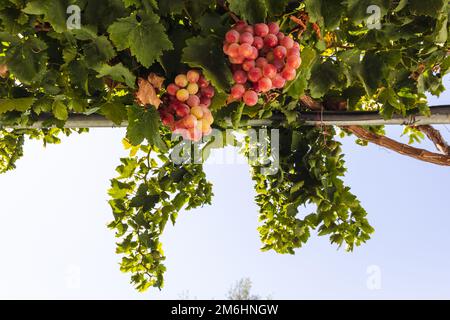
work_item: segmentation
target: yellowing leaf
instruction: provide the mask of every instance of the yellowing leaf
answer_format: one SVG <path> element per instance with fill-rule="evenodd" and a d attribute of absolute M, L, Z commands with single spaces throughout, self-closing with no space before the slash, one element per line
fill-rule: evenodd
<path fill-rule="evenodd" d="M 152 105 L 158 108 L 162 102 L 160 98 L 158 97 L 155 89 L 152 84 L 148 81 L 142 78 L 138 78 L 138 84 L 139 88 L 137 92 L 136 93 L 136 98 L 139 104 L 143 106 L 148 105 Z"/>

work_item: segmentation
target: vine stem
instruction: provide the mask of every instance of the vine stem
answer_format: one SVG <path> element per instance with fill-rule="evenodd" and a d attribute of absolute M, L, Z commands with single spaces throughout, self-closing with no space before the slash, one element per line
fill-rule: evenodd
<path fill-rule="evenodd" d="M 225 3 L 223 0 L 217 0 L 218 4 L 226 11 L 227 11 L 230 16 L 236 23 L 240 21 L 241 19 L 238 18 L 229 8 Z"/>

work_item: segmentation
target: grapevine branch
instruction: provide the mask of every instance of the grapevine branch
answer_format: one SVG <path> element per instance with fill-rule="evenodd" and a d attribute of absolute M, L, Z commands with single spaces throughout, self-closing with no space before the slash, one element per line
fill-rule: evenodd
<path fill-rule="evenodd" d="M 345 125 L 342 127 L 360 138 L 374 144 L 387 148 L 400 154 L 414 158 L 423 161 L 439 165 L 450 166 L 450 160 L 449 147 L 438 130 L 429 125 L 420 125 L 416 127 L 427 135 L 427 136 L 443 154 L 434 153 L 426 150 L 413 147 L 396 141 L 385 136 L 374 133 L 354 124 L 355 125 Z M 301 103 L 310 109 L 318 111 L 323 114 L 324 105 L 308 96 L 304 96 L 299 99 Z M 446 106 L 435 108 L 431 108 L 432 114 L 439 110 L 437 109 L 446 109 Z M 413 117 L 412 120 L 418 120 Z M 406 124 L 407 122 L 402 123 Z"/>
<path fill-rule="evenodd" d="M 343 128 L 354 134 L 359 138 L 394 151 L 400 154 L 414 158 L 422 161 L 444 166 L 450 166 L 450 156 L 431 152 L 426 150 L 413 147 L 396 141 L 385 136 L 381 135 L 371 132 L 364 128 L 359 126 L 346 126 Z"/>
<path fill-rule="evenodd" d="M 416 126 L 416 130 L 417 129 L 425 134 L 435 145 L 438 150 L 445 155 L 450 156 L 450 147 L 443 137 L 439 131 L 430 125 L 419 125 L 421 126 Z"/>

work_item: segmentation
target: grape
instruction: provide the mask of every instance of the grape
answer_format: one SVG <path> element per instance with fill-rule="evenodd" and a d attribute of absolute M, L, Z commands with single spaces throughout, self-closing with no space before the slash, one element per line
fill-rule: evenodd
<path fill-rule="evenodd" d="M 245 32 L 240 35 L 239 41 L 241 44 L 246 43 L 252 45 L 254 41 L 254 38 L 252 34 L 248 32 Z"/>
<path fill-rule="evenodd" d="M 190 83 L 187 87 L 187 89 L 189 93 L 189 94 L 194 95 L 198 93 L 199 89 L 199 87 L 197 83 Z"/>
<path fill-rule="evenodd" d="M 251 69 L 255 67 L 255 60 L 246 60 L 242 65 L 242 69 L 247 72 L 251 70 Z"/>
<path fill-rule="evenodd" d="M 212 102 L 211 98 L 208 98 L 204 96 L 203 95 L 200 99 L 200 105 L 202 105 L 208 108 L 208 106 L 209 108 Z"/>
<path fill-rule="evenodd" d="M 276 35 L 279 33 L 280 29 L 279 25 L 277 23 L 273 22 L 268 25 L 269 31 L 269 33 Z"/>
<path fill-rule="evenodd" d="M 255 32 L 256 35 L 262 37 L 266 37 L 269 33 L 269 28 L 266 24 L 262 23 L 258 23 L 260 24 L 256 24 L 254 28 Z"/>
<path fill-rule="evenodd" d="M 199 79 L 198 84 L 201 87 L 199 88 L 204 88 L 209 86 L 209 83 L 202 75 Z"/>
<path fill-rule="evenodd" d="M 160 116 L 162 123 L 170 128 L 173 132 L 181 134 L 184 138 L 195 141 L 199 141 L 204 133 L 210 133 L 212 124 L 214 120 L 212 115 L 208 108 L 211 104 L 211 99 L 215 94 L 215 90 L 205 78 L 199 70 L 191 70 L 186 74 L 180 74 L 175 79 L 176 84 L 174 83 L 169 84 L 166 89 L 167 94 L 162 97 L 163 104 L 159 110 Z M 204 128 L 201 123 L 206 116 L 207 124 Z M 245 75 L 240 66 L 236 66 Z"/>
<path fill-rule="evenodd" d="M 239 21 L 235 24 L 234 28 L 237 32 L 242 33 L 240 32 L 244 32 L 244 30 L 247 26 L 247 23 L 244 21 Z"/>
<path fill-rule="evenodd" d="M 212 99 L 214 97 L 215 93 L 215 91 L 213 87 L 211 86 L 209 86 L 205 88 L 202 88 L 201 92 L 203 96 L 205 96 L 207 98 Z"/>
<path fill-rule="evenodd" d="M 190 70 L 187 74 L 187 78 L 190 83 L 196 83 L 198 82 L 200 78 L 200 74 L 199 72 L 194 70 Z"/>
<path fill-rule="evenodd" d="M 166 126 L 170 126 L 169 127 L 173 125 L 174 123 L 174 116 L 171 114 L 165 114 L 161 116 L 163 124 Z"/>
<path fill-rule="evenodd" d="M 277 69 L 274 65 L 270 64 L 268 64 L 264 66 L 263 71 L 264 76 L 271 79 L 275 77 L 277 74 Z"/>
<path fill-rule="evenodd" d="M 266 58 L 260 57 L 256 60 L 256 67 L 257 67 L 262 69 L 264 66 L 268 64 L 268 62 Z"/>
<path fill-rule="evenodd" d="M 174 96 L 175 96 L 177 92 L 180 88 L 176 85 L 175 84 L 171 84 L 166 88 L 168 89 L 166 89 L 169 95 Z"/>
<path fill-rule="evenodd" d="M 245 57 L 241 56 L 236 57 L 238 58 L 230 58 L 230 62 L 235 65 L 239 65 L 243 63 L 246 60 Z"/>
<path fill-rule="evenodd" d="M 197 119 L 194 115 L 190 114 L 186 116 L 181 120 L 186 128 L 193 128 L 197 126 Z"/>
<path fill-rule="evenodd" d="M 191 108 L 191 114 L 195 116 L 197 119 L 201 119 L 203 118 L 203 114 L 204 114 L 202 109 L 203 108 L 199 106 L 201 105 L 197 105 L 197 106 Z"/>
<path fill-rule="evenodd" d="M 252 53 L 248 58 L 251 60 L 256 60 L 258 58 L 259 54 L 258 50 L 257 49 L 257 48 L 252 46 Z"/>
<path fill-rule="evenodd" d="M 210 125 L 214 122 L 214 119 L 210 110 L 206 108 L 204 108 L 202 109 L 203 113 L 203 121 L 204 121 Z"/>
<path fill-rule="evenodd" d="M 248 73 L 248 79 L 252 82 L 257 82 L 263 75 L 263 73 L 261 69 L 259 68 L 252 68 Z"/>
<path fill-rule="evenodd" d="M 196 95 L 191 95 L 187 101 L 188 106 L 190 106 L 192 108 L 197 106 L 200 105 L 200 98 Z"/>
<path fill-rule="evenodd" d="M 176 96 L 179 101 L 184 102 L 188 100 L 189 96 L 189 91 L 186 89 L 180 89 L 179 91 L 178 89 Z"/>
<path fill-rule="evenodd" d="M 260 93 L 261 91 L 259 85 L 259 83 L 258 82 L 254 82 L 252 85 L 253 92 L 254 90 L 256 93 Z"/>
<path fill-rule="evenodd" d="M 185 104 L 180 104 L 175 107 L 176 115 L 181 118 L 185 117 L 186 116 L 190 113 L 190 107 Z"/>
<path fill-rule="evenodd" d="M 281 41 L 280 39 L 280 45 L 284 46 L 287 49 L 291 49 L 294 45 L 294 40 L 288 36 L 284 37 Z"/>
<path fill-rule="evenodd" d="M 254 38 L 253 46 L 255 47 L 259 50 L 263 48 L 264 46 L 264 41 L 262 37 L 257 36 L 255 37 Z"/>
<path fill-rule="evenodd" d="M 242 30 L 245 32 L 247 32 L 251 34 L 252 35 L 254 35 L 254 28 L 252 26 L 248 26 L 248 25 Z"/>
<path fill-rule="evenodd" d="M 283 89 L 286 85 L 287 81 L 291 81 L 295 79 L 297 74 L 296 70 L 300 67 L 301 63 L 300 50 L 300 44 L 296 42 L 289 36 L 280 31 L 280 27 L 275 21 L 268 24 L 260 23 L 253 25 L 249 25 L 242 21 L 238 21 L 235 25 L 232 30 L 228 31 L 225 37 L 223 51 L 228 56 L 231 67 L 234 82 L 228 100 L 230 102 L 243 100 L 246 105 L 253 106 L 258 102 L 259 94 L 266 93 L 274 89 Z M 204 105 L 204 99 L 211 99 L 211 95 L 203 88 L 199 93 L 200 101 L 200 105 Z M 236 40 L 238 33 L 240 37 Z"/>
<path fill-rule="evenodd" d="M 249 91 L 246 91 L 243 97 L 244 103 L 248 106 L 253 106 L 257 104 L 258 100 L 258 96 L 256 92 L 252 90 L 247 90 Z"/>
<path fill-rule="evenodd" d="M 239 70 L 234 73 L 233 78 L 237 84 L 242 84 L 246 83 L 248 79 L 247 76 L 246 72 L 244 72 L 243 70 Z"/>
<path fill-rule="evenodd" d="M 286 63 L 288 67 L 293 69 L 297 69 L 299 68 L 301 64 L 301 60 L 300 56 L 292 55 L 287 58 L 287 63 Z"/>
<path fill-rule="evenodd" d="M 294 47 L 287 50 L 287 55 L 288 57 L 292 55 L 295 55 L 300 56 L 300 49 L 294 46 Z"/>
<path fill-rule="evenodd" d="M 236 100 L 240 100 L 244 94 L 245 92 L 245 87 L 241 84 L 235 84 L 231 89 L 231 97 Z"/>
<path fill-rule="evenodd" d="M 287 49 L 285 47 L 281 46 L 277 46 L 274 50 L 273 53 L 275 57 L 279 59 L 283 59 L 287 54 Z"/>
<path fill-rule="evenodd" d="M 188 129 L 188 133 L 187 138 L 192 141 L 197 142 L 201 140 L 202 136 L 202 131 L 195 127 L 194 128 L 190 128 Z"/>
<path fill-rule="evenodd" d="M 240 37 L 240 35 L 238 31 L 234 30 L 231 30 L 227 32 L 225 36 L 226 41 L 230 44 L 233 43 L 237 43 L 239 41 Z"/>
<path fill-rule="evenodd" d="M 271 63 L 276 67 L 277 71 L 278 71 L 283 69 L 285 65 L 285 63 L 283 59 L 276 59 Z"/>
<path fill-rule="evenodd" d="M 276 34 L 277 38 L 279 42 L 286 37 L 284 33 L 280 32 Z"/>
<path fill-rule="evenodd" d="M 281 75 L 277 74 L 272 80 L 272 84 L 274 88 L 281 89 L 285 86 L 286 82 L 286 78 L 285 80 Z"/>
<path fill-rule="evenodd" d="M 230 44 L 228 43 L 224 43 L 223 48 L 223 52 L 227 55 L 229 55 L 229 48 Z"/>
<path fill-rule="evenodd" d="M 294 69 L 287 67 L 283 70 L 282 74 L 282 77 L 288 81 L 294 80 L 296 76 L 296 72 L 295 69 Z"/>
<path fill-rule="evenodd" d="M 276 36 L 272 34 L 268 34 L 264 39 L 264 44 L 271 48 L 273 48 L 277 46 L 278 44 L 278 40 L 277 36 Z"/>
<path fill-rule="evenodd" d="M 211 132 L 211 125 L 206 121 L 201 121 L 201 130 L 204 135 L 209 135 Z"/>
<path fill-rule="evenodd" d="M 263 78 L 261 78 L 258 82 L 259 91 L 260 89 L 263 92 L 267 92 L 271 90 L 272 88 L 272 82 L 269 78 L 265 77 Z"/>
<path fill-rule="evenodd" d="M 245 58 L 250 58 L 253 54 L 253 48 L 250 44 L 246 43 L 242 44 L 241 44 L 239 48 L 239 55 Z"/>
<path fill-rule="evenodd" d="M 240 45 L 236 43 L 232 43 L 234 44 L 229 45 L 228 49 L 228 53 L 229 57 L 234 58 L 238 57 L 240 55 L 239 51 L 240 47 Z"/>
<path fill-rule="evenodd" d="M 188 84 L 188 80 L 186 75 L 182 74 L 179 74 L 175 79 L 175 83 L 178 87 L 183 88 L 187 86 Z"/>

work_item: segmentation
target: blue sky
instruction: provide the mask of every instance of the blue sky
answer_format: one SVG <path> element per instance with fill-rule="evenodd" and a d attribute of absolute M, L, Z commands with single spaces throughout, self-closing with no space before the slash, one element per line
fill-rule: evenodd
<path fill-rule="evenodd" d="M 68 138 L 60 145 L 43 148 L 38 142 L 27 142 L 23 159 L 19 161 L 17 170 L 0 177 L 0 217 L 2 224 L 0 239 L 2 250 L 0 269 L 0 298 L 48 298 L 175 299 L 188 292 L 190 297 L 199 299 L 224 298 L 231 285 L 240 278 L 250 277 L 254 284 L 254 293 L 279 299 L 352 298 L 360 299 L 401 298 L 450 298 L 450 231 L 450 211 L 448 204 L 450 193 L 450 170 L 405 157 L 373 145 L 365 148 L 355 145 L 353 137 L 343 140 L 348 170 L 345 180 L 369 212 L 369 218 L 376 230 L 372 240 L 349 254 L 330 245 L 327 238 L 312 236 L 311 241 L 294 256 L 284 256 L 273 253 L 261 253 L 257 230 L 257 208 L 253 201 L 253 187 L 247 165 L 211 165 L 206 167 L 208 177 L 214 184 L 214 202 L 212 206 L 180 214 L 176 227 L 169 227 L 164 238 L 164 246 L 167 257 L 166 287 L 161 291 L 152 290 L 144 294 L 136 293 L 129 283 L 129 276 L 118 271 L 119 258 L 115 253 L 114 234 L 105 227 L 111 219 L 106 192 L 120 157 L 126 154 L 121 145 L 124 130 L 100 129 L 87 134 Z M 371 275 L 367 273 L 369 266 L 376 266 L 379 287 L 371 291 L 366 284 Z M 429 101 L 432 105 L 450 103 L 450 93 Z M 390 136 L 398 138 L 400 128 L 392 127 L 388 131 Z M 450 139 L 450 126 L 439 126 L 446 137 Z M 433 149 L 429 143 L 422 146 Z"/>

